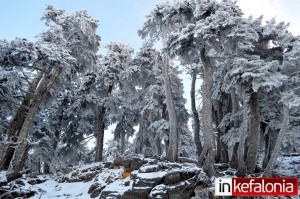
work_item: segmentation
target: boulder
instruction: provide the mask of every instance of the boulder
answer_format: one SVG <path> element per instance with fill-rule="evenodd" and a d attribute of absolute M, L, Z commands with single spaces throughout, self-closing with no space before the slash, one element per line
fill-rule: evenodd
<path fill-rule="evenodd" d="M 137 157 L 133 157 L 135 158 L 132 158 L 131 163 L 131 170 L 138 170 L 144 163 L 145 165 L 145 161 Z"/>
<path fill-rule="evenodd" d="M 90 196 L 91 198 L 95 198 L 99 196 L 102 191 L 105 187 L 106 186 L 100 186 L 96 188 L 91 192 Z"/>
<path fill-rule="evenodd" d="M 160 165 L 150 165 L 146 164 L 139 168 L 139 173 L 147 173 L 156 172 L 162 170 L 162 166 Z"/>
<path fill-rule="evenodd" d="M 167 185 L 177 184 L 179 183 L 181 179 L 180 177 L 180 173 L 178 172 L 170 172 L 166 174 L 164 178 L 164 184 Z"/>

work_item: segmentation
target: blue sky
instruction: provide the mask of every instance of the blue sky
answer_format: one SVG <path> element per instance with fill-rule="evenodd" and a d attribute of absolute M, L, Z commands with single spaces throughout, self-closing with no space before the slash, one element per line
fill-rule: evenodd
<path fill-rule="evenodd" d="M 122 41 L 129 44 L 137 50 L 140 48 L 142 42 L 137 34 L 137 30 L 142 27 L 146 15 L 160 0 L 83 0 L 79 1 L 55 0 L 1 0 L 0 25 L 0 39 L 12 40 L 16 37 L 23 37 L 29 40 L 35 40 L 36 35 L 46 28 L 40 19 L 47 4 L 66 10 L 67 12 L 71 12 L 81 10 L 87 10 L 89 15 L 98 20 L 99 20 L 100 26 L 98 32 L 102 39 L 101 46 L 102 46 L 111 41 Z"/>
<path fill-rule="evenodd" d="M 101 45 L 103 46 L 110 41 L 122 41 L 129 44 L 137 50 L 140 48 L 142 42 L 137 34 L 137 30 L 141 28 L 146 16 L 156 4 L 163 0 L 83 0 L 79 1 L 55 0 L 1 0 L 0 25 L 0 39 L 12 40 L 16 37 L 23 37 L 34 41 L 36 35 L 46 28 L 40 19 L 47 4 L 63 9 L 69 12 L 80 10 L 87 10 L 90 15 L 99 21 L 100 25 L 98 32 L 102 39 Z M 278 21 L 287 21 L 292 23 L 290 29 L 295 35 L 300 35 L 300 0 L 238 0 L 238 3 L 245 13 L 247 15 L 253 14 L 254 16 L 265 15 L 266 20 L 275 16 Z"/>

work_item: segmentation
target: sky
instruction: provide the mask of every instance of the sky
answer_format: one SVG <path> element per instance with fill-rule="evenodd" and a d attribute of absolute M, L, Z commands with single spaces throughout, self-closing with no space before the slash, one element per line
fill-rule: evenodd
<path fill-rule="evenodd" d="M 36 40 L 36 36 L 41 32 L 47 29 L 42 20 L 40 20 L 47 5 L 52 5 L 55 7 L 66 10 L 68 12 L 72 12 L 80 10 L 87 10 L 89 15 L 98 20 L 100 25 L 98 28 L 98 33 L 101 37 L 101 45 L 102 47 L 111 41 L 122 41 L 129 44 L 137 50 L 141 47 L 142 41 L 137 34 L 137 30 L 141 28 L 145 19 L 145 16 L 160 0 L 83 0 L 79 1 L 57 0 L 1 0 L 0 23 L 0 39 L 4 39 L 11 40 L 17 37 L 26 38 L 29 40 Z"/>
<path fill-rule="evenodd" d="M 102 47 L 111 41 L 121 41 L 128 44 L 138 51 L 143 41 L 137 36 L 137 30 L 141 29 L 145 20 L 145 16 L 153 9 L 155 5 L 164 0 L 76 0 L 78 1 L 62 0 L 1 0 L 0 23 L 0 39 L 12 40 L 17 37 L 26 38 L 31 41 L 37 40 L 36 36 L 46 28 L 40 19 L 47 5 L 52 5 L 55 7 L 66 10 L 66 12 L 72 12 L 80 10 L 87 10 L 89 15 L 98 20 L 100 25 L 98 29 L 98 33 L 101 37 L 101 45 Z M 264 15 L 265 21 L 275 17 L 278 22 L 282 21 L 291 22 L 289 29 L 294 35 L 300 35 L 300 0 L 238 0 L 237 2 L 247 17 L 251 15 L 257 17 Z M 186 106 L 189 110 L 190 99 L 189 101 L 190 80 L 186 75 L 182 75 L 185 93 L 185 97 L 188 101 Z M 110 136 L 105 138 L 106 141 Z"/>

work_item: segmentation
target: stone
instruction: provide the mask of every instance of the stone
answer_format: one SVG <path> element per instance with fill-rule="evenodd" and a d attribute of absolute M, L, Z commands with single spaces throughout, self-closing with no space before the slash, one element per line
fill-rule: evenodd
<path fill-rule="evenodd" d="M 99 183 L 95 183 L 91 185 L 88 191 L 88 194 L 90 194 L 101 185 Z"/>
<path fill-rule="evenodd" d="M 114 163 L 112 162 L 105 162 L 104 164 L 104 168 L 113 168 L 114 167 Z"/>
<path fill-rule="evenodd" d="M 118 199 L 122 199 L 121 195 L 117 191 L 113 191 L 109 190 L 110 191 L 106 190 L 103 190 L 100 195 L 99 199 L 105 199 L 109 198 Z"/>
<path fill-rule="evenodd" d="M 139 173 L 147 173 L 156 172 L 162 170 L 162 167 L 159 165 L 150 165 L 146 164 L 139 168 Z"/>
<path fill-rule="evenodd" d="M 167 173 L 164 178 L 164 184 L 167 185 L 177 184 L 179 183 L 181 178 L 180 177 L 180 173 L 178 172 L 169 172 L 171 173 Z"/>
<path fill-rule="evenodd" d="M 39 184 L 40 184 L 46 181 L 46 179 L 44 179 L 42 180 L 37 178 L 35 179 L 28 180 L 28 183 L 32 185 Z"/>
<path fill-rule="evenodd" d="M 180 171 L 180 180 L 183 181 L 187 180 L 195 176 L 197 174 L 195 172 L 189 171 Z"/>
<path fill-rule="evenodd" d="M 132 157 L 131 164 L 131 169 L 133 170 L 137 170 L 145 163 L 144 160 L 140 159 L 141 158 L 134 157 L 133 159 Z"/>
<path fill-rule="evenodd" d="M 136 187 L 131 190 L 127 191 L 123 194 L 122 198 L 127 199 L 141 199 L 148 198 L 148 196 L 152 188 L 150 187 Z"/>
<path fill-rule="evenodd" d="M 15 183 L 22 186 L 25 186 L 25 184 L 21 179 L 17 179 L 16 181 L 15 179 Z M 30 184 L 29 181 L 28 183 Z"/>
<path fill-rule="evenodd" d="M 90 195 L 91 198 L 95 198 L 99 196 L 102 191 L 106 186 L 102 186 L 98 187 L 92 191 L 92 193 Z"/>
<path fill-rule="evenodd" d="M 167 189 L 166 185 L 162 184 L 155 186 L 151 191 L 149 195 L 149 199 L 154 199 L 158 198 L 163 199 L 169 199 L 168 193 L 168 189 Z"/>

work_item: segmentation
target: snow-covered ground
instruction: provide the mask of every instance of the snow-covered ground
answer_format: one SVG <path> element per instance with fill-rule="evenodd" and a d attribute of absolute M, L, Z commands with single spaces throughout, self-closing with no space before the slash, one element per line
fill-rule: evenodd
<path fill-rule="evenodd" d="M 37 190 L 41 193 L 36 194 L 33 198 L 34 199 L 38 199 L 59 198 L 82 199 L 86 199 L 90 198 L 90 194 L 89 196 L 88 191 L 93 182 L 93 181 L 88 182 L 84 182 L 64 183 L 59 183 L 52 179 L 50 179 L 45 182 L 41 184 L 33 185 L 29 185 L 28 183 L 25 187 L 28 189 Z"/>
<path fill-rule="evenodd" d="M 138 170 L 131 171 L 131 175 L 136 175 L 135 181 L 131 177 L 121 178 L 124 171 L 123 167 L 109 168 L 103 168 L 103 163 L 93 163 L 95 164 L 83 165 L 72 168 L 70 172 L 64 174 L 48 176 L 49 175 L 43 175 L 36 177 L 43 183 L 36 184 L 28 183 L 31 179 L 30 177 L 20 179 L 24 184 L 19 188 L 25 190 L 29 190 L 37 192 L 32 198 L 35 199 L 68 198 L 73 199 L 86 199 L 91 198 L 91 191 L 89 194 L 88 192 L 93 184 L 97 184 L 99 187 L 103 187 L 102 191 L 117 195 L 121 195 L 130 190 L 139 179 L 147 179 L 149 180 L 157 178 L 161 178 L 171 171 L 168 169 L 155 170 L 158 165 L 156 164 L 145 164 Z M 278 160 L 275 171 L 277 176 L 288 177 L 296 177 L 300 178 L 300 156 L 294 157 L 280 157 Z M 181 171 L 191 172 L 200 171 L 201 169 L 192 164 L 176 164 L 181 166 L 177 169 L 176 165 L 172 168 L 172 172 Z M 72 182 L 63 179 L 80 178 L 83 174 L 87 174 L 97 171 L 97 175 L 88 180 L 84 180 L 77 182 Z M 160 184 L 153 188 L 150 194 L 157 194 L 158 191 L 165 192 L 166 190 L 166 185 Z M 6 181 L 5 172 L 1 171 L 0 174 L 0 182 Z M 222 173 L 226 173 L 226 171 L 230 171 L 234 173 L 233 169 L 228 168 Z M 167 163 L 169 167 L 175 163 Z M 165 164 L 158 162 L 160 166 Z M 225 177 L 231 177 L 230 174 Z"/>

